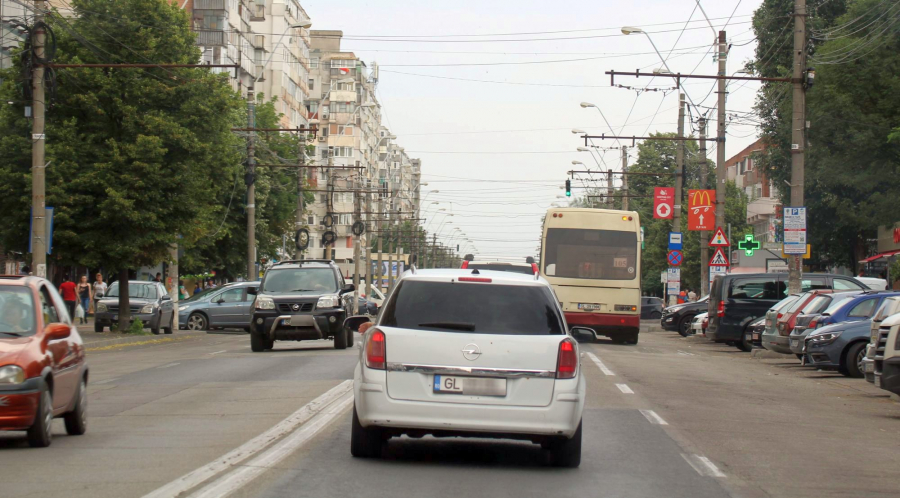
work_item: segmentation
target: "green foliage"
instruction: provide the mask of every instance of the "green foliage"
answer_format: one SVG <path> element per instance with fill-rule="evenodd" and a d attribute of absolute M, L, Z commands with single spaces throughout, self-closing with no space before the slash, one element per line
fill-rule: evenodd
<path fill-rule="evenodd" d="M 135 319 L 125 331 L 125 333 L 135 335 L 150 335 L 149 333 L 144 331 L 144 325 L 141 319 Z"/>

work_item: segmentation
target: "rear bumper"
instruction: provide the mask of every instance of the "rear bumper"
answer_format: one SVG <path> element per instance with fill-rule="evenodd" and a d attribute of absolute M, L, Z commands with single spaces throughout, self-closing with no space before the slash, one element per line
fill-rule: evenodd
<path fill-rule="evenodd" d="M 546 436 L 572 437 L 580 424 L 586 392 L 584 376 L 579 374 L 575 391 L 555 390 L 553 401 L 546 407 L 536 407 L 429 402 L 396 400 L 389 397 L 386 391 L 386 377 L 383 372 L 368 369 L 364 383 L 361 372 L 363 367 L 358 366 L 354 381 L 354 399 L 356 409 L 361 425 L 383 427 L 403 432 L 407 430 L 429 434 L 446 434 L 489 437 L 497 435 Z"/>
<path fill-rule="evenodd" d="M 900 357 L 895 357 L 884 360 L 881 375 L 881 386 L 882 388 L 895 394 L 900 394 Z"/>
<path fill-rule="evenodd" d="M 14 389 L 8 389 L 0 390 L 0 430 L 26 430 L 32 426 L 36 415 L 40 392 L 40 378 L 32 378 Z"/>
<path fill-rule="evenodd" d="M 788 338 L 790 341 L 790 346 L 791 353 L 796 354 L 804 354 L 805 342 L 806 337 L 808 332 L 804 331 L 800 334 L 791 334 Z"/>
<path fill-rule="evenodd" d="M 775 334 L 764 333 L 762 337 L 762 345 L 765 349 L 782 354 L 792 354 L 788 337 Z"/>
<path fill-rule="evenodd" d="M 639 330 L 640 326 L 640 319 L 639 315 L 628 315 L 601 313 L 571 312 L 564 312 L 566 322 L 571 326 L 581 326 L 593 328 L 602 334 L 604 329 L 611 329 L 623 331 L 632 331 Z"/>

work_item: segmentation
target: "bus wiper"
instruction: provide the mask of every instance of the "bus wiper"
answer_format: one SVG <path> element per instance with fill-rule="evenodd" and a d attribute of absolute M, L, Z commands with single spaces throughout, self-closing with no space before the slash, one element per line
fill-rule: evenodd
<path fill-rule="evenodd" d="M 474 323 L 464 322 L 432 322 L 428 323 L 422 323 L 417 326 L 424 327 L 429 327 L 449 329 L 457 330 L 470 331 L 474 331 L 476 326 Z"/>

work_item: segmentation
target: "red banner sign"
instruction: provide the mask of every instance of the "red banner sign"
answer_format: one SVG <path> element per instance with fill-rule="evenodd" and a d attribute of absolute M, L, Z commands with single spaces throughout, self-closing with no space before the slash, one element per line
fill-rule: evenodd
<path fill-rule="evenodd" d="M 674 210 L 674 188 L 668 187 L 655 187 L 654 202 L 654 218 L 663 219 L 672 219 Z"/>
<path fill-rule="evenodd" d="M 711 230 L 715 229 L 715 206 L 716 196 L 715 190 L 689 190 L 688 219 L 688 230 L 698 231 L 701 230 Z"/>

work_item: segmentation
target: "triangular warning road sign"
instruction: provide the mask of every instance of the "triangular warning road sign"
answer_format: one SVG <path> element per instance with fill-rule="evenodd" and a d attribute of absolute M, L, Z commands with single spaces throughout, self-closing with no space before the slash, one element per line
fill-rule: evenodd
<path fill-rule="evenodd" d="M 725 253 L 721 247 L 717 247 L 712 257 L 709 262 L 709 266 L 730 266 L 730 263 Z"/>
<path fill-rule="evenodd" d="M 717 228 L 709 243 L 709 247 L 725 246 L 729 246 L 730 244 L 721 226 Z"/>

